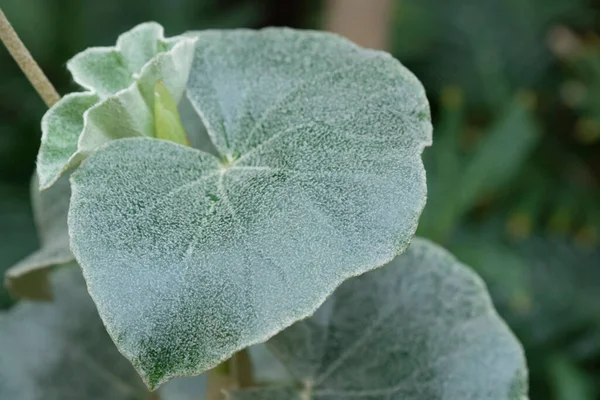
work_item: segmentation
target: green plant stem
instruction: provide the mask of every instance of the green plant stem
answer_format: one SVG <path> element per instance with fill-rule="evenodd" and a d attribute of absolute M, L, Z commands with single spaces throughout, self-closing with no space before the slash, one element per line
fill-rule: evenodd
<path fill-rule="evenodd" d="M 158 392 L 156 391 L 154 392 L 152 392 L 150 396 L 149 400 L 160 400 L 160 396 Z"/>
<path fill-rule="evenodd" d="M 242 388 L 248 388 L 254 386 L 254 378 L 252 368 L 251 360 L 247 349 L 244 349 L 234 355 L 231 360 L 232 368 L 232 375 L 237 383 L 237 387 Z"/>
<path fill-rule="evenodd" d="M 61 98 L 55 89 L 18 36 L 2 10 L 0 8 L 0 38 L 12 56 L 47 106 L 51 107 Z"/>
<path fill-rule="evenodd" d="M 207 400 L 224 400 L 226 390 L 241 388 L 240 389 L 254 386 L 254 382 L 251 361 L 248 351 L 245 349 L 233 355 L 229 360 L 222 363 L 208 372 L 208 381 Z"/>

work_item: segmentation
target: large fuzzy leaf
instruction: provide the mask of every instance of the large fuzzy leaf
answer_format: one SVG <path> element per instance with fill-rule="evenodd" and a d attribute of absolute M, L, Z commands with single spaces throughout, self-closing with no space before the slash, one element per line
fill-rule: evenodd
<path fill-rule="evenodd" d="M 38 299 L 48 299 L 51 295 L 47 275 L 50 267 L 70 262 L 74 260 L 70 250 L 67 222 L 67 216 L 71 192 L 68 177 L 64 177 L 58 180 L 54 186 L 44 192 L 40 192 L 38 180 L 35 175 L 31 183 L 31 193 L 34 215 L 42 247 L 6 271 L 5 282 L 8 288 L 15 297 L 22 297 Z"/>
<path fill-rule="evenodd" d="M 384 264 L 407 248 L 425 201 L 425 177 L 420 155 L 431 139 L 429 108 L 423 89 L 416 78 L 388 54 L 364 49 L 332 34 L 279 29 L 208 32 L 199 34 L 188 91 L 191 102 L 201 116 L 219 156 L 165 141 L 147 138 L 132 138 L 114 141 L 94 153 L 72 176 L 73 197 L 69 218 L 72 250 L 80 263 L 99 312 L 121 352 L 129 358 L 151 388 L 174 376 L 197 374 L 218 364 L 236 351 L 264 340 L 296 321 L 309 316 L 342 281 Z"/>
<path fill-rule="evenodd" d="M 195 39 L 191 37 L 164 38 L 162 27 L 155 23 L 146 23 L 138 26 L 120 36 L 115 47 L 90 48 L 74 57 L 67 65 L 75 81 L 90 91 L 83 93 L 73 93 L 64 97 L 44 115 L 42 122 L 42 139 L 38 159 L 38 172 L 42 190 L 54 184 L 60 175 L 76 166 L 100 145 L 114 139 L 135 136 L 155 137 L 154 104 L 154 88 L 158 81 L 162 81 L 177 104 L 182 97 L 191 67 Z"/>
<path fill-rule="evenodd" d="M 524 400 L 527 395 L 526 368 L 522 349 L 494 309 L 482 281 L 471 271 L 443 249 L 423 239 L 415 239 L 407 252 L 384 267 L 345 282 L 313 317 L 294 325 L 273 338 L 267 344 L 297 379 L 297 385 L 253 389 L 231 393 L 231 400 L 300 400 L 395 399 L 412 400 L 433 399 L 456 400 Z"/>

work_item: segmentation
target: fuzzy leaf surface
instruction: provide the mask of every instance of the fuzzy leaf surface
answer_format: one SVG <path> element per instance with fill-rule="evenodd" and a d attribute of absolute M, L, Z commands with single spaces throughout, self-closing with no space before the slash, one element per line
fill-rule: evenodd
<path fill-rule="evenodd" d="M 527 372 L 522 348 L 495 311 L 483 282 L 468 268 L 457 261 L 450 253 L 426 240 L 415 238 L 406 252 L 384 267 L 349 280 L 340 287 L 311 318 L 297 323 L 271 339 L 267 345 L 296 379 L 296 385 L 251 389 L 230 393 L 231 400 L 345 400 L 349 399 L 372 400 L 396 399 L 411 400 L 433 399 L 456 400 L 522 400 L 527 398 Z"/>
<path fill-rule="evenodd" d="M 84 272 L 91 293 L 108 330 L 121 352 L 129 358 L 151 388 L 175 376 L 199 374 L 231 356 L 234 352 L 267 339 L 298 320 L 310 316 L 342 281 L 387 263 L 408 246 L 425 201 L 426 185 L 420 153 L 431 140 L 430 110 L 422 87 L 414 76 L 387 53 L 363 49 L 335 35 L 284 29 L 209 31 L 197 35 L 196 53 L 186 93 L 200 116 L 219 155 L 165 141 L 148 138 L 129 138 L 111 142 L 92 154 L 72 176 L 73 197 L 69 218 L 72 249 Z"/>

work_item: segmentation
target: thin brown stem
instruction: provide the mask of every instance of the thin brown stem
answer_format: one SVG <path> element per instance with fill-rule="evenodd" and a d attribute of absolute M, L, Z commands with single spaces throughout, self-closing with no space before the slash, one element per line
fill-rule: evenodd
<path fill-rule="evenodd" d="M 55 89 L 18 36 L 2 10 L 0 8 L 0 38 L 12 56 L 47 106 L 51 107 L 61 98 Z"/>

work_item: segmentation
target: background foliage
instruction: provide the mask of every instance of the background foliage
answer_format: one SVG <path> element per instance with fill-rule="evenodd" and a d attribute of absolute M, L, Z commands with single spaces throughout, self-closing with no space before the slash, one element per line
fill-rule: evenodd
<path fill-rule="evenodd" d="M 425 85 L 434 113 L 434 146 L 425 153 L 430 195 L 419 233 L 446 246 L 463 261 L 477 269 L 490 287 L 496 306 L 525 345 L 530 369 L 531 399 L 580 400 L 600 399 L 600 74 L 599 5 L 589 0 L 396 0 L 393 9 L 388 50 L 410 67 Z M 112 44 L 118 34 L 147 19 L 160 21 L 169 36 L 192 29 L 285 25 L 300 28 L 321 28 L 326 8 L 322 1 L 230 0 L 157 0 L 153 1 L 27 0 L 0 0 L 0 5 L 61 94 L 75 90 L 64 65 L 71 56 L 89 46 Z M 39 143 L 41 118 L 46 108 L 4 50 L 0 50 L 0 271 L 38 248 L 29 201 L 28 188 Z M 10 307 L 13 301 L 0 289 L 0 308 Z"/>

